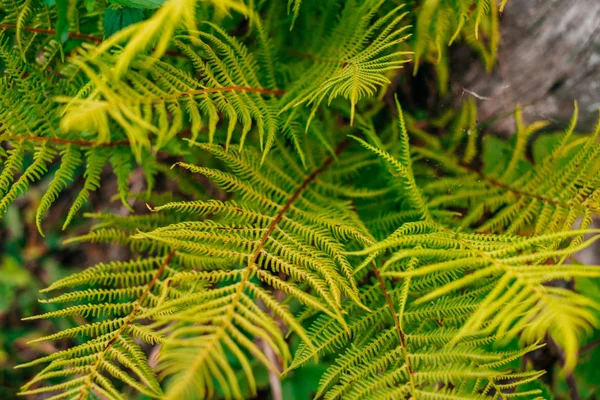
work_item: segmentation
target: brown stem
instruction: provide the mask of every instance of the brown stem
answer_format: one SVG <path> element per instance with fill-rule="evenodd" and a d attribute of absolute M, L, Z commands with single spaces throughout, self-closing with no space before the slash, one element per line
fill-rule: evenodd
<path fill-rule="evenodd" d="M 126 140 L 111 142 L 101 143 L 90 141 L 72 140 L 56 138 L 49 138 L 33 136 L 17 136 L 8 135 L 0 137 L 0 141 L 7 140 L 11 140 L 36 141 L 49 142 L 59 144 L 70 144 L 78 146 L 87 146 L 94 147 L 92 146 L 106 147 L 125 146 L 129 146 L 130 142 Z"/>
<path fill-rule="evenodd" d="M 85 40 L 98 43 L 103 41 L 103 38 L 96 36 L 77 33 L 70 32 L 67 34 L 69 38 Z M 37 28 L 28 26 L 24 26 L 23 29 L 31 32 L 44 34 L 51 35 L 56 35 L 57 33 L 54 29 L 49 29 Z M 0 28 L 7 29 L 17 29 L 17 25 L 11 24 L 4 24 L 0 23 Z"/>
<path fill-rule="evenodd" d="M 248 87 L 232 86 L 227 87 L 207 88 L 180 93 L 168 94 L 160 97 L 160 101 L 169 98 L 176 98 L 192 96 L 200 94 L 210 93 L 227 92 L 247 92 L 258 93 L 268 95 L 275 95 L 280 96 L 286 93 L 282 90 L 273 90 L 258 88 Z M 149 97 L 148 101 L 153 101 L 155 100 Z"/>
<path fill-rule="evenodd" d="M 592 210 L 593 211 L 600 211 L 600 210 L 591 209 L 574 204 L 567 203 L 551 199 L 543 196 L 528 192 L 526 192 L 503 183 L 494 178 L 484 174 L 483 172 L 468 165 L 464 163 L 460 163 L 460 166 L 464 168 L 470 172 L 477 174 L 480 179 L 484 180 L 492 185 L 496 186 L 511 192 L 520 197 L 526 197 L 535 199 L 545 203 L 552 204 L 558 207 L 567 208 L 575 208 L 580 209 L 584 211 Z"/>
<path fill-rule="evenodd" d="M 394 320 L 395 326 L 398 333 L 403 354 L 405 361 L 406 366 L 409 374 L 409 380 L 411 387 L 412 394 L 412 398 L 416 400 L 416 387 L 413 376 L 413 371 L 411 367 L 409 356 L 408 349 L 406 345 L 406 336 L 403 331 L 392 301 L 386 288 L 383 280 L 380 274 L 379 270 L 373 261 L 371 264 L 376 277 L 380 287 L 384 295 L 387 305 Z"/>
<path fill-rule="evenodd" d="M 225 326 L 231 322 L 234 313 L 253 271 L 261 269 L 256 264 L 260 255 L 262 252 L 267 241 L 285 214 L 291 207 L 301 194 L 316 177 L 321 173 L 336 159 L 332 156 L 325 160 L 321 166 L 313 171 L 302 183 L 290 197 L 279 211 L 268 227 L 266 231 L 244 270 L 241 280 L 238 285 L 237 290 L 235 295 L 229 304 L 229 309 L 224 317 L 227 322 L 223 326 L 218 333 L 213 336 L 213 341 L 218 341 L 225 330 Z M 349 141 L 345 140 L 335 149 L 335 154 L 338 155 L 349 145 Z M 279 372 L 275 365 L 266 367 L 274 372 Z M 195 363 L 189 366 L 194 370 L 197 366 Z"/>
<path fill-rule="evenodd" d="M 99 355 L 96 362 L 88 374 L 87 380 L 80 393 L 79 400 L 84 399 L 86 395 L 86 391 L 90 389 L 92 375 L 96 372 L 100 364 L 104 359 L 108 350 L 109 350 L 114 342 L 120 337 L 123 332 L 131 323 L 135 317 L 143 302 L 163 273 L 166 268 L 172 260 L 177 250 L 173 249 L 168 255 L 152 278 L 146 286 L 143 292 L 138 299 L 133 309 L 129 314 L 124 322 L 109 340 L 103 350 Z"/>
<path fill-rule="evenodd" d="M 580 348 L 579 353 L 580 355 L 592 350 L 599 345 L 600 345 L 600 339 L 597 339 Z"/>
<path fill-rule="evenodd" d="M 69 38 L 83 40 L 96 43 L 101 43 L 104 39 L 98 36 L 83 34 L 72 32 L 68 32 L 67 35 Z M 23 29 L 31 32 L 49 35 L 55 35 L 57 34 L 56 30 L 32 27 L 28 26 L 24 26 Z M 186 56 L 176 51 L 170 50 L 166 50 L 165 53 L 166 55 L 183 58 L 187 58 Z M 17 25 L 11 24 L 0 24 L 0 28 L 5 29 L 17 29 Z"/>
<path fill-rule="evenodd" d="M 571 371 L 565 374 L 565 380 L 567 384 L 568 389 L 571 400 L 580 400 L 581 398 L 578 389 L 576 379 Z M 564 366 L 565 360 L 565 356 L 564 351 L 552 337 L 547 336 L 547 342 L 550 347 L 554 352 L 559 359 Z"/>
<path fill-rule="evenodd" d="M 321 173 L 334 161 L 334 157 L 329 157 L 320 167 L 316 169 L 309 175 L 292 195 L 281 209 L 275 218 L 269 226 L 266 232 L 263 236 L 254 254 L 249 266 L 254 265 L 258 258 L 266 242 L 284 215 L 299 196 L 316 177 Z M 345 140 L 336 148 L 335 153 L 337 155 L 343 151 L 349 144 L 349 141 Z"/>
<path fill-rule="evenodd" d="M 284 215 L 299 196 L 317 176 L 321 173 L 334 161 L 334 157 L 329 157 L 320 167 L 316 169 L 308 176 L 291 196 L 278 213 L 274 220 L 271 223 L 262 238 L 247 268 L 247 273 L 243 276 L 246 280 L 251 270 L 251 266 L 256 264 L 258 258 L 264 247 L 266 242 Z M 271 370 L 269 376 L 274 398 L 277 399 L 277 395 L 281 396 L 281 386 L 279 381 L 279 377 L 275 377 Z M 335 154 L 338 155 L 349 145 L 349 141 L 345 140 L 335 149 Z M 266 342 L 263 342 L 263 350 L 269 359 L 269 354 L 275 355 Z M 269 347 L 270 352 L 266 350 Z"/>

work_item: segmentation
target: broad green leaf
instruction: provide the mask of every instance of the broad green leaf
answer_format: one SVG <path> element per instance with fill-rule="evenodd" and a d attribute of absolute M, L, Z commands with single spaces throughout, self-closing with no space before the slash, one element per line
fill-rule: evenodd
<path fill-rule="evenodd" d="M 105 37 L 110 37 L 115 33 L 128 26 L 144 20 L 144 12 L 140 9 L 125 7 L 120 7 L 118 8 L 108 7 L 105 12 L 103 22 L 105 34 Z"/>
<path fill-rule="evenodd" d="M 490 173 L 495 170 L 502 170 L 507 165 L 512 153 L 512 148 L 506 141 L 491 135 L 486 135 L 483 140 L 483 148 L 482 157 L 484 164 L 484 173 Z M 502 168 L 498 165 L 501 164 Z"/>
<path fill-rule="evenodd" d="M 92 12 L 94 10 L 95 4 L 95 0 L 84 0 L 84 4 L 88 12 Z"/>
<path fill-rule="evenodd" d="M 65 42 L 68 37 L 69 23 L 68 18 L 69 0 L 56 0 L 56 4 L 58 13 L 58 19 L 56 27 L 57 37 L 60 42 Z"/>
<path fill-rule="evenodd" d="M 16 297 L 17 289 L 26 287 L 32 278 L 30 274 L 14 257 L 6 256 L 0 266 L 0 311 L 7 311 L 15 297 Z"/>
<path fill-rule="evenodd" d="M 121 6 L 139 9 L 157 9 L 163 4 L 165 0 L 113 0 L 112 3 Z"/>

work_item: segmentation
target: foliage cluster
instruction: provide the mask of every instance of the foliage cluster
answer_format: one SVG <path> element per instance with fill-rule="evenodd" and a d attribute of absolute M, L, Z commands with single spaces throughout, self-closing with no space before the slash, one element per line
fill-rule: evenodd
<path fill-rule="evenodd" d="M 448 45 L 463 39 L 491 69 L 499 37 L 497 17 L 507 3 L 488 0 L 361 1 L 169 0 L 67 1 L 3 0 L 0 7 L 0 131 L 2 167 L 0 174 L 0 214 L 37 182 L 45 187 L 34 217 L 41 235 L 49 209 L 81 182 L 60 222 L 65 230 L 100 189 L 110 167 L 116 181 L 115 195 L 126 215 L 103 212 L 85 214 L 97 222 L 89 231 L 70 238 L 64 244 L 104 243 L 129 249 L 131 260 L 103 262 L 51 282 L 40 301 L 43 313 L 26 319 L 77 320 L 30 343 L 69 340 L 70 347 L 21 364 L 39 371 L 22 389 L 21 395 L 50 395 L 52 399 L 73 398 L 250 398 L 264 390 L 267 375 L 275 393 L 278 377 L 320 371 L 315 396 L 330 399 L 426 399 L 545 398 L 544 371 L 528 360 L 548 343 L 558 348 L 566 375 L 577 369 L 579 349 L 598 325 L 597 281 L 600 269 L 577 262 L 577 253 L 599 240 L 600 230 L 590 228 L 600 209 L 600 123 L 592 134 L 576 134 L 577 105 L 570 125 L 563 134 L 537 137 L 547 122 L 524 123 L 519 107 L 515 112 L 515 135 L 508 141 L 483 134 L 474 103 L 468 100 L 458 112 L 420 122 L 395 101 L 392 82 L 400 78 L 405 62 L 434 63 L 441 93 L 448 85 Z M 143 170 L 145 187 L 131 188 L 131 175 Z"/>

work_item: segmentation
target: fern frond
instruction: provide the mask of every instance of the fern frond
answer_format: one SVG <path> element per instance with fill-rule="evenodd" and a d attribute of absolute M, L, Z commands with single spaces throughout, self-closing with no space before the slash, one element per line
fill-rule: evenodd
<path fill-rule="evenodd" d="M 409 36 L 405 33 L 408 26 L 396 28 L 406 14 L 400 14 L 402 6 L 397 7 L 378 20 L 372 21 L 382 3 L 377 1 L 368 1 L 360 5 L 352 1 L 347 2 L 338 25 L 329 38 L 329 47 L 321 49 L 322 53 L 314 56 L 315 58 L 325 57 L 325 61 L 315 63 L 305 73 L 312 78 L 290 89 L 282 99 L 285 106 L 282 111 L 305 103 L 312 106 L 312 111 L 307 126 L 308 126 L 321 102 L 327 97 L 329 104 L 335 97 L 342 96 L 351 102 L 350 118 L 353 122 L 357 102 L 363 97 L 373 95 L 378 88 L 390 82 L 384 73 L 401 68 L 403 64 L 409 61 L 406 56 L 411 53 L 398 50 L 398 44 Z"/>
<path fill-rule="evenodd" d="M 40 371 L 22 390 L 23 395 L 54 398 L 212 398 L 243 399 L 264 393 L 263 373 L 276 393 L 276 377 L 320 359 L 324 368 L 315 397 L 329 399 L 482 399 L 538 398 L 542 393 L 533 385 L 544 373 L 522 359 L 548 342 L 558 345 L 566 374 L 574 369 L 584 336 L 600 326 L 600 304 L 578 282 L 600 278 L 600 268 L 579 263 L 576 254 L 598 243 L 600 230 L 589 228 L 600 209 L 600 123 L 590 136 L 576 135 L 577 109 L 564 135 L 539 135 L 548 123 L 525 124 L 519 107 L 515 112 L 515 136 L 507 141 L 484 135 L 474 101 L 467 101 L 460 111 L 425 120 L 419 107 L 410 116 L 389 101 L 405 78 L 398 72 L 413 54 L 416 73 L 420 62 L 435 63 L 439 91 L 443 96 L 450 75 L 449 46 L 460 39 L 480 54 L 489 69 L 496 60 L 499 14 L 508 1 L 426 0 L 419 2 L 287 0 L 166 0 L 78 1 L 0 0 L 0 214 L 36 183 L 42 192 L 35 220 L 41 234 L 44 217 L 77 179 L 82 186 L 63 218 L 65 229 L 85 207 L 97 208 L 96 196 L 110 170 L 114 184 L 106 195 L 126 216 L 97 211 L 89 214 L 91 229 L 64 241 L 65 246 L 86 243 L 125 246 L 128 261 L 106 261 L 51 283 L 40 300 L 41 313 L 25 320 L 73 320 L 31 342 L 58 341 L 71 346 L 22 365 Z M 577 280 L 575 288 L 562 283 Z"/>
<path fill-rule="evenodd" d="M 36 215 L 36 224 L 40 233 L 44 236 L 42 229 L 42 219 L 49 209 L 52 203 L 57 199 L 59 195 L 74 179 L 76 171 L 80 163 L 80 153 L 76 147 L 69 144 L 63 151 L 61 155 L 61 161 L 60 166 L 56 172 L 46 192 L 40 202 Z"/>
<path fill-rule="evenodd" d="M 4 31 L 2 35 L 6 36 L 10 35 L 14 40 L 21 59 L 24 61 L 33 61 L 30 63 L 43 71 L 53 60 L 57 56 L 63 59 L 64 55 L 63 44 L 58 36 L 49 25 L 50 21 L 55 21 L 58 17 L 57 8 L 49 6 L 37 0 L 19 0 L 17 1 L 4 1 L 0 2 L 0 9 L 2 16 L 2 25 L 4 29 L 15 29 L 11 33 Z M 54 35 L 39 34 L 39 32 L 53 31 Z"/>
<path fill-rule="evenodd" d="M 75 61 L 91 80 L 95 89 L 87 97 L 61 98 L 66 103 L 66 114 L 60 125 L 66 130 L 91 130 L 97 132 L 99 141 L 110 141 L 110 135 L 103 131 L 111 119 L 120 125 L 139 158 L 140 149 L 150 147 L 149 131 L 156 135 L 156 148 L 162 148 L 181 131 L 189 119 L 191 126 L 192 139 L 196 139 L 204 125 L 203 119 L 207 117 L 208 137 L 212 141 L 221 115 L 229 120 L 226 143 L 230 143 L 237 120 L 241 121 L 243 129 L 240 139 L 242 145 L 255 120 L 266 152 L 272 146 L 279 123 L 276 113 L 276 100 L 272 98 L 281 91 L 264 89 L 258 79 L 258 67 L 254 59 L 243 45 L 214 25 L 206 25 L 217 33 L 193 32 L 191 36 L 175 36 L 175 44 L 191 61 L 202 80 L 195 79 L 187 73 L 159 60 L 149 61 L 148 57 L 140 57 L 124 75 L 123 80 L 105 83 L 101 77 L 114 71 L 122 55 L 115 55 L 96 63 L 87 64 Z"/>
<path fill-rule="evenodd" d="M 135 336 L 151 344 L 164 340 L 161 333 L 146 331 L 140 325 L 144 320 L 145 309 L 156 305 L 159 298 L 156 294 L 168 289 L 164 282 L 172 274 L 169 265 L 175 253 L 171 252 L 168 256 L 130 262 L 101 265 L 53 284 L 46 292 L 95 282 L 104 288 L 99 290 L 80 289 L 50 301 L 64 302 L 99 301 L 107 299 L 109 303 L 76 305 L 41 315 L 34 318 L 52 318 L 58 316 L 78 315 L 98 317 L 102 315 L 108 318 L 101 322 L 95 322 L 35 340 L 40 341 L 82 335 L 90 338 L 87 342 L 53 354 L 21 366 L 25 367 L 42 363 L 50 363 L 37 376 L 22 388 L 22 394 L 33 394 L 58 392 L 70 397 L 88 398 L 97 393 L 111 399 L 120 399 L 124 398 L 110 381 L 111 377 L 120 380 L 141 393 L 154 398 L 162 397 L 162 391 L 155 374 L 138 344 L 133 341 Z M 32 389 L 35 384 L 52 378 L 62 378 L 66 382 Z M 121 302 L 126 299 L 133 299 L 129 302 Z"/>
<path fill-rule="evenodd" d="M 346 330 L 329 316 L 320 317 L 312 326 L 309 335 L 313 337 L 318 354 L 337 353 L 336 362 L 322 377 L 317 395 L 328 399 L 343 398 L 394 398 L 399 395 L 426 398 L 443 397 L 450 394 L 463 398 L 487 398 L 485 392 L 491 386 L 497 392 L 509 392 L 520 384 L 510 387 L 499 387 L 496 382 L 509 378 L 510 372 L 502 368 L 525 353 L 538 348 L 537 344 L 519 351 L 503 352 L 482 349 L 482 342 L 466 337 L 455 343 L 458 328 L 470 315 L 473 309 L 463 304 L 474 299 L 470 292 L 458 297 L 462 300 L 445 310 L 439 305 L 418 305 L 411 301 L 413 283 L 420 278 L 409 278 L 390 290 L 380 280 L 363 292 L 362 299 L 373 312 L 356 311 L 351 303 L 348 310 L 351 316 Z M 291 367 L 296 368 L 305 363 L 312 352 L 306 346 L 301 346 Z M 540 372 L 533 371 L 523 374 L 523 383 L 527 383 L 525 377 L 539 377 Z M 495 341 L 498 337 L 490 336 L 485 341 Z M 389 280 L 389 285 L 394 286 L 394 280 Z M 482 385 L 487 388 L 483 391 L 478 385 Z M 426 311 L 430 307 L 433 313 Z"/>
<path fill-rule="evenodd" d="M 414 46 L 415 54 L 415 62 L 414 73 L 417 73 L 420 62 L 423 61 L 435 63 L 438 70 L 441 74 L 439 78 L 441 91 L 445 94 L 448 57 L 446 47 L 454 43 L 460 36 L 480 54 L 485 63 L 486 69 L 490 70 L 495 63 L 497 46 L 499 40 L 498 13 L 502 11 L 508 0 L 504 1 L 499 6 L 488 0 L 474 2 L 467 0 L 426 0 L 420 6 L 416 17 L 415 42 Z M 482 40 L 484 35 L 486 40 Z"/>
<path fill-rule="evenodd" d="M 429 277 L 440 284 L 416 300 L 416 304 L 422 304 L 460 289 L 483 290 L 480 294 L 482 301 L 477 310 L 462 327 L 453 344 L 463 337 L 496 333 L 512 338 L 518 335 L 525 341 L 541 340 L 547 332 L 554 335 L 566 351 L 566 368 L 573 368 L 576 362 L 579 334 L 598 323 L 593 310 L 599 307 L 597 303 L 571 291 L 544 286 L 551 281 L 581 276 L 597 277 L 600 273 L 594 268 L 562 264 L 567 257 L 588 246 L 600 238 L 598 230 L 571 230 L 572 221 L 564 231 L 547 231 L 527 238 L 507 235 L 475 234 L 451 229 L 425 218 L 423 222 L 407 222 L 386 239 L 364 250 L 352 253 L 369 256 L 362 265 L 389 251 L 390 255 L 382 267 L 382 276 L 390 278 L 405 278 Z M 422 198 L 421 191 L 414 183 L 414 177 L 404 178 L 411 170 L 409 161 L 396 161 L 407 191 L 416 199 Z M 578 167 L 597 151 L 597 131 L 579 151 L 576 157 Z M 567 163 L 569 185 L 574 176 L 588 174 L 586 166 L 583 173 Z M 386 152 L 370 147 L 387 163 L 394 163 L 392 157 Z M 412 208 L 422 213 L 422 207 L 431 207 L 426 202 L 413 200 Z M 418 268 L 408 268 L 413 257 L 421 261 Z M 502 174 L 511 175 L 517 162 L 509 162 L 513 167 L 503 170 Z M 540 168 L 547 171 L 547 165 L 558 161 L 545 159 Z M 596 235 L 584 242 L 580 240 L 586 232 Z M 527 136 L 534 128 L 526 129 L 522 127 L 519 134 Z M 564 170 L 555 179 L 566 183 Z M 564 323 L 565 315 L 572 316 L 569 324 Z M 524 144 L 519 146 L 515 159 L 524 148 Z M 539 176 L 535 181 L 540 185 L 542 181 Z M 554 149 L 553 154 L 560 154 L 560 150 Z M 517 138 L 517 144 L 525 140 Z M 413 249 L 416 244 L 421 249 Z M 555 185 L 554 181 L 546 186 Z"/>
<path fill-rule="evenodd" d="M 47 166 L 52 160 L 54 156 L 52 149 L 44 145 L 35 150 L 32 164 L 26 169 L 20 177 L 10 188 L 4 195 L 0 201 L 0 214 L 4 214 L 10 204 L 20 195 L 26 193 L 30 183 L 40 179 L 42 175 L 47 172 Z"/>
<path fill-rule="evenodd" d="M 46 302 L 61 303 L 81 303 L 44 314 L 35 318 L 51 318 L 79 315 L 101 320 L 38 339 L 49 340 L 81 335 L 96 337 L 114 332 L 126 325 L 122 333 L 162 344 L 159 361 L 161 375 L 167 382 L 166 398 L 180 398 L 189 393 L 203 393 L 208 396 L 218 388 L 226 396 L 240 399 L 242 383 L 232 379 L 234 372 L 227 359 L 234 357 L 241 366 L 245 376 L 243 384 L 256 391 L 254 374 L 249 364 L 252 356 L 274 372 L 287 367 L 292 358 L 284 334 L 276 321 L 280 320 L 307 343 L 311 342 L 299 321 L 277 296 L 288 296 L 311 310 L 319 311 L 345 326 L 340 306 L 347 299 L 362 307 L 350 262 L 344 253 L 345 246 L 364 246 L 373 242 L 345 199 L 332 200 L 331 193 L 341 193 L 334 178 L 328 179 L 321 173 L 335 161 L 324 151 L 322 155 L 313 154 L 310 159 L 312 172 L 306 173 L 297 155 L 282 147 L 276 148 L 278 158 L 261 161 L 261 152 L 254 150 L 226 150 L 217 145 L 194 144 L 225 164 L 231 172 L 181 163 L 180 167 L 205 176 L 224 189 L 235 194 L 235 198 L 222 203 L 214 200 L 170 203 L 155 207 L 156 214 L 130 218 L 114 216 L 91 215 L 104 221 L 91 233 L 73 240 L 80 241 L 117 241 L 136 249 L 161 254 L 171 251 L 158 279 L 157 266 L 165 257 L 159 257 L 97 266 L 53 284 L 48 290 L 62 290 L 89 284 L 81 290 L 70 291 Z M 259 339 L 264 341 L 284 364 L 276 365 L 255 342 Z M 134 387 L 134 383 L 115 371 L 114 377 Z M 320 204 L 327 197 L 330 203 L 325 207 Z M 134 231 L 144 226 L 148 228 L 144 232 Z M 151 321 L 146 327 L 140 321 Z"/>
<path fill-rule="evenodd" d="M 470 166 L 466 158 L 461 159 L 455 154 L 440 155 L 428 149 L 416 149 L 417 154 L 439 161 L 441 165 L 450 175 L 424 187 L 424 193 L 431 199 L 430 206 L 437 208 L 468 207 L 468 211 L 459 222 L 460 228 L 472 227 L 481 232 L 499 232 L 518 233 L 532 225 L 537 235 L 559 232 L 571 229 L 579 217 L 582 221 L 580 228 L 584 229 L 590 225 L 591 216 L 599 211 L 594 188 L 599 187 L 598 174 L 600 166 L 596 161 L 600 148 L 597 139 L 600 133 L 600 124 L 590 136 L 574 147 L 568 146 L 577 119 L 577 108 L 569 128 L 548 154 L 534 165 L 527 161 L 525 152 L 529 137 L 547 124 L 541 122 L 526 126 L 522 124 L 519 108 L 516 112 L 516 139 L 514 148 L 506 151 L 507 161 L 498 162 L 493 155 L 498 149 L 498 142 L 489 137 L 484 142 L 484 166 L 481 171 Z M 458 137 L 456 143 L 460 143 L 462 138 Z M 448 193 L 449 185 L 454 186 Z M 482 222 L 484 215 L 488 217 Z"/>
<path fill-rule="evenodd" d="M 108 158 L 108 155 L 105 149 L 97 148 L 92 148 L 86 153 L 87 163 L 84 175 L 85 180 L 83 189 L 79 193 L 67 215 L 65 222 L 63 225 L 63 231 L 67 227 L 75 215 L 88 200 L 90 193 L 98 189 L 100 185 L 100 179 L 102 170 Z"/>
<path fill-rule="evenodd" d="M 90 192 L 98 187 L 100 174 L 108 158 L 109 147 L 114 145 L 115 154 L 112 158 L 115 174 L 119 182 L 120 193 L 123 197 L 126 190 L 126 178 L 131 172 L 132 164 L 129 150 L 119 148 L 119 142 L 114 142 L 109 146 L 95 146 L 94 142 L 81 140 L 80 135 L 66 134 L 59 129 L 60 114 L 52 100 L 54 91 L 68 88 L 62 83 L 57 83 L 53 77 L 45 71 L 39 71 L 23 62 L 16 53 L 11 52 L 9 44 L 3 42 L 0 46 L 0 57 L 5 67 L 5 73 L 0 82 L 0 140 L 9 144 L 0 179 L 0 214 L 4 213 L 8 205 L 20 195 L 27 193 L 30 184 L 41 181 L 46 174 L 57 152 L 61 154 L 60 165 L 42 198 L 36 214 L 36 225 L 43 236 L 42 219 L 61 193 L 69 187 L 78 174 L 79 167 L 85 162 L 88 166 L 84 175 L 86 182 L 67 218 L 67 225 L 87 200 Z M 33 160 L 33 164 L 23 170 L 30 156 Z M 147 159 L 149 154 L 145 151 L 141 153 L 142 159 Z M 120 161 L 115 164 L 117 157 Z"/>
<path fill-rule="evenodd" d="M 175 320 L 187 322 L 180 329 L 187 333 L 192 332 L 189 323 L 206 327 L 196 333 L 201 337 L 173 341 L 173 351 L 165 350 L 167 374 L 176 376 L 177 384 L 169 395 L 175 399 L 183 395 L 182 391 L 193 390 L 210 393 L 210 384 L 199 378 L 207 372 L 216 378 L 232 372 L 209 361 L 223 351 L 220 346 L 226 345 L 244 366 L 247 362 L 238 345 L 258 358 L 258 349 L 241 336 L 239 328 L 264 338 L 272 337 L 281 343 L 270 345 L 283 356 L 287 351 L 280 332 L 263 312 L 253 306 L 246 292 L 258 297 L 270 309 L 303 337 L 308 340 L 301 327 L 286 310 L 277 304 L 273 298 L 248 280 L 254 277 L 275 289 L 291 296 L 310 307 L 321 311 L 339 321 L 339 305 L 342 294 L 358 301 L 349 263 L 343 255 L 341 246 L 332 234 L 345 236 L 355 233 L 344 229 L 344 203 L 330 205 L 328 209 L 329 216 L 325 218 L 311 200 L 320 197 L 330 189 L 314 179 L 333 159 L 328 160 L 311 174 L 295 178 L 267 159 L 264 167 L 268 175 L 259 170 L 260 160 L 259 155 L 245 150 L 238 155 L 214 145 L 198 145 L 229 165 L 234 175 L 206 168 L 179 164 L 186 169 L 206 176 L 225 189 L 241 195 L 240 203 L 225 204 L 216 202 L 174 203 L 157 207 L 155 211 L 186 210 L 203 215 L 211 214 L 216 222 L 187 222 L 158 229 L 138 236 L 167 244 L 180 252 L 224 258 L 234 264 L 247 265 L 243 269 L 224 274 L 219 271 L 201 273 L 197 278 L 219 283 L 224 279 L 235 279 L 235 283 L 224 287 L 229 296 L 224 300 L 221 295 L 213 302 L 201 302 L 197 309 L 190 309 L 188 318 L 173 313 Z M 294 281 L 310 286 L 313 294 L 303 293 Z M 190 361 L 184 369 L 179 361 L 183 353 L 189 354 Z M 281 272 L 289 278 L 287 282 L 271 272 Z M 216 296 L 222 289 L 215 289 L 215 293 L 209 291 L 206 296 Z M 329 218 L 337 221 L 335 230 L 328 222 Z M 276 368 L 264 358 L 259 359 L 271 368 Z M 237 176 L 250 179 L 249 184 L 243 183 Z M 215 319 L 214 315 L 224 315 L 223 320 Z M 184 280 L 194 279 L 192 275 L 186 274 Z M 294 219 L 288 219 L 287 213 L 295 215 Z M 234 396 L 236 387 L 230 387 Z M 198 351 L 183 350 L 191 347 Z M 247 376 L 248 381 L 252 383 L 252 376 Z M 297 164 L 296 170 L 303 171 Z"/>

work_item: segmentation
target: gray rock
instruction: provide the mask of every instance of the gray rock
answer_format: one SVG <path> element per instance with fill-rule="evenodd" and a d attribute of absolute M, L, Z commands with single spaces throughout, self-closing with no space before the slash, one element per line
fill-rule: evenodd
<path fill-rule="evenodd" d="M 502 40 L 498 50 L 498 62 L 491 74 L 486 74 L 481 63 L 470 58 L 465 64 L 465 58 L 458 57 L 458 65 L 453 66 L 452 90 L 457 103 L 467 96 L 476 96 L 479 109 L 479 120 L 485 120 L 511 110 L 518 103 L 524 106 L 523 114 L 526 122 L 542 119 L 548 119 L 555 123 L 555 127 L 564 126 L 570 118 L 573 108 L 573 100 L 577 100 L 580 107 L 578 131 L 592 130 L 597 120 L 600 106 L 600 0 L 510 0 L 501 19 Z M 504 133 L 513 132 L 513 118 L 503 118 L 492 125 L 492 129 Z"/>

